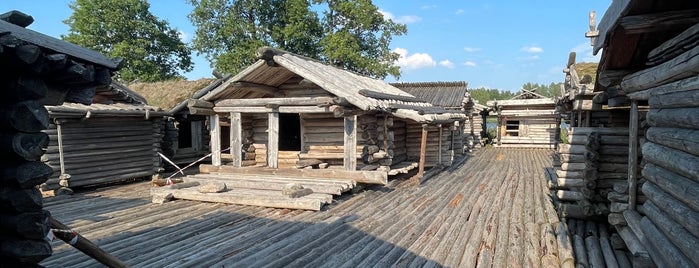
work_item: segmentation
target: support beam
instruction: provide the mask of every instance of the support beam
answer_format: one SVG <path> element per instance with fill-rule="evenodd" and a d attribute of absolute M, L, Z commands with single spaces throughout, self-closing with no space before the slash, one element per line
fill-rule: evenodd
<path fill-rule="evenodd" d="M 630 115 L 629 130 L 629 141 L 628 170 L 629 196 L 629 209 L 634 210 L 636 209 L 637 191 L 637 178 L 638 156 L 638 117 L 639 119 L 638 110 L 638 103 L 636 100 L 632 100 L 631 103 Z"/>
<path fill-rule="evenodd" d="M 273 168 L 278 168 L 278 155 L 279 133 L 279 112 L 272 112 L 268 114 L 268 133 L 267 156 L 267 166 Z"/>
<path fill-rule="evenodd" d="M 274 104 L 282 106 L 312 106 L 323 105 L 328 106 L 335 103 L 335 99 L 332 97 L 288 97 L 286 98 L 260 98 L 238 99 L 230 99 L 222 100 L 216 103 L 216 107 L 228 107 L 251 106 L 264 106 L 270 104 Z"/>
<path fill-rule="evenodd" d="M 234 167 L 242 167 L 242 132 L 241 113 L 230 113 L 230 144 L 231 148 L 230 152 L 232 157 Z"/>
<path fill-rule="evenodd" d="M 262 93 L 267 95 L 274 96 L 278 94 L 279 93 L 279 89 L 275 87 L 267 85 L 248 82 L 235 82 L 231 85 L 236 89 L 244 89 L 249 90 L 255 92 Z"/>
<path fill-rule="evenodd" d="M 345 170 L 350 171 L 356 170 L 357 166 L 357 116 L 355 115 L 344 116 L 344 158 L 343 162 Z"/>
<path fill-rule="evenodd" d="M 441 124 L 437 125 L 439 129 L 439 133 L 438 144 L 439 148 L 438 153 L 438 164 L 442 165 L 442 141 L 443 129 Z"/>
<path fill-rule="evenodd" d="M 212 165 L 217 166 L 221 166 L 221 135 L 219 119 L 219 115 L 217 114 L 209 116 L 210 126 L 210 147 L 212 156 L 211 157 L 212 161 Z"/>
<path fill-rule="evenodd" d="M 425 162 L 426 158 L 426 147 L 427 141 L 428 127 L 427 123 L 422 125 L 422 130 L 420 147 L 419 166 L 418 171 L 418 175 L 417 173 L 418 178 L 422 179 L 424 175 Z"/>

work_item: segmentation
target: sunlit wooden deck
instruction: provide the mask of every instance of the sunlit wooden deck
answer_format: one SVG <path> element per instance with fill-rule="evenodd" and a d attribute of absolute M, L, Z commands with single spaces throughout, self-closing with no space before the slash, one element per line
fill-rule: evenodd
<path fill-rule="evenodd" d="M 554 232 L 558 219 L 553 210 L 545 183 L 545 166 L 551 166 L 550 149 L 486 149 L 477 152 L 460 166 L 449 169 L 419 185 L 415 181 L 405 180 L 392 181 L 388 187 L 375 187 L 354 195 L 346 194 L 319 212 L 278 209 L 177 200 L 163 204 L 150 204 L 149 184 L 144 182 L 106 188 L 61 199 L 47 199 L 45 205 L 55 218 L 70 226 L 133 267 L 299 267 L 436 266 L 463 267 L 496 267 L 537 266 L 565 262 L 572 265 L 572 260 L 559 252 Z M 93 267 L 98 263 L 59 241 L 54 243 L 54 255 L 41 263 L 49 267 Z"/>

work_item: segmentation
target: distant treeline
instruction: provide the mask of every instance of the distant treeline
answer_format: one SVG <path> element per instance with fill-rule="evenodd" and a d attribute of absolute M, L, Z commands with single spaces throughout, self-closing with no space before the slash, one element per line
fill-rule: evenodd
<path fill-rule="evenodd" d="M 487 101 L 494 100 L 502 100 L 509 99 L 518 95 L 522 91 L 514 92 L 506 90 L 494 89 L 480 87 L 482 88 L 475 88 L 469 89 L 471 96 L 481 104 L 486 105 Z M 521 87 L 524 89 L 531 90 L 533 89 L 535 93 L 548 97 L 555 97 L 561 95 L 561 83 L 553 83 L 553 82 L 548 85 L 527 82 Z"/>

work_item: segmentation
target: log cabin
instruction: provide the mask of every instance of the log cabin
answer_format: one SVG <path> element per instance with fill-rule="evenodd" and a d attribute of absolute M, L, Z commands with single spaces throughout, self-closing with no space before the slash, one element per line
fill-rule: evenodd
<path fill-rule="evenodd" d="M 487 105 L 497 114 L 498 121 L 497 132 L 497 145 L 505 147 L 546 148 L 554 148 L 556 142 L 555 138 L 558 121 L 555 112 L 555 102 L 552 98 L 548 98 L 536 93 L 534 90 L 528 90 L 522 89 L 519 94 L 508 100 L 487 101 Z"/>
<path fill-rule="evenodd" d="M 469 130 L 473 128 L 473 120 L 471 108 L 473 107 L 473 101 L 468 92 L 467 83 L 463 81 L 455 81 L 451 82 L 409 82 L 391 83 L 391 85 L 406 92 L 435 106 L 442 107 L 447 110 L 464 113 L 467 115 L 467 120 L 461 124 L 457 121 L 453 127 L 456 132 L 453 137 L 454 141 L 455 154 L 462 155 L 464 151 L 464 144 L 469 145 L 468 149 L 473 148 L 475 135 Z"/>
<path fill-rule="evenodd" d="M 317 181 L 342 179 L 349 186 L 340 191 L 350 190 L 357 183 L 386 184 L 389 175 L 416 172 L 417 178 L 425 179 L 442 167 L 451 165 L 455 159 L 455 122 L 462 124 L 466 119 L 465 114 L 433 105 L 384 82 L 321 63 L 312 59 L 268 47 L 259 49 L 259 60 L 199 98 L 188 100 L 189 114 L 209 116 L 211 165 L 200 165 L 200 174 L 187 177 L 198 184 L 202 178 L 210 181 L 222 179 L 217 174 L 239 174 L 226 179 L 241 178 L 242 174 L 272 177 L 268 183 L 311 178 Z M 300 208 L 316 210 L 330 199 L 323 196 L 311 196 L 312 206 L 300 207 L 301 199 L 276 200 L 258 191 L 255 198 L 238 196 L 216 197 L 215 201 L 289 208 Z M 176 190 L 173 197 L 212 200 L 212 195 L 203 196 Z M 154 193 L 154 203 L 158 196 L 168 196 L 167 192 Z"/>
<path fill-rule="evenodd" d="M 561 165 L 576 165 L 581 169 L 595 172 L 578 172 L 579 180 L 573 178 L 575 171 L 562 172 L 569 178 L 558 178 L 558 187 L 587 188 L 592 191 L 579 191 L 580 195 L 561 191 L 556 196 L 584 205 L 586 200 L 605 197 L 607 206 L 576 206 L 568 216 L 596 214 L 604 217 L 623 241 L 622 248 L 628 251 L 633 267 L 699 267 L 699 242 L 699 146 L 696 142 L 699 138 L 699 60 L 699 3 L 695 1 L 613 1 L 596 29 L 593 14 L 587 36 L 592 37 L 593 53 L 602 52 L 596 75 L 596 81 L 585 86 L 587 92 L 576 95 L 591 95 L 590 109 L 572 117 L 574 127 L 568 136 L 571 144 L 561 156 Z M 617 119 L 594 123 L 595 112 L 605 108 L 613 110 Z M 611 180 L 601 172 L 616 173 Z M 611 145 L 604 149 L 604 143 Z"/>
<path fill-rule="evenodd" d="M 42 131 L 51 138 L 48 147 L 41 160 L 53 168 L 54 173 L 41 187 L 42 191 L 50 191 L 69 192 L 71 187 L 80 187 L 117 182 L 155 175 L 161 171 L 163 161 L 159 155 L 161 151 L 160 145 L 163 134 L 163 118 L 169 113 L 159 108 L 147 105 L 145 98 L 115 81 L 109 85 L 95 88 L 86 93 L 82 90 L 77 97 L 69 93 L 66 98 L 66 102 L 61 105 L 45 105 L 51 121 L 48 129 Z"/>
<path fill-rule="evenodd" d="M 99 53 L 25 28 L 34 21 L 32 17 L 18 11 L 11 11 L 0 15 L 0 65 L 3 71 L 0 75 L 0 141 L 2 153 L 0 168 L 0 212 L 1 216 L 0 233 L 0 254 L 3 266 L 14 267 L 33 267 L 52 254 L 52 248 L 47 238 L 53 228 L 60 228 L 52 224 L 51 214 L 43 206 L 42 195 L 38 186 L 46 181 L 54 173 L 54 169 L 40 161 L 49 142 L 49 134 L 42 132 L 49 128 L 51 118 L 45 105 L 57 106 L 62 104 L 69 96 L 78 98 L 85 92 L 94 94 L 96 88 L 109 86 L 112 74 L 122 67 L 120 62 L 112 60 Z"/>

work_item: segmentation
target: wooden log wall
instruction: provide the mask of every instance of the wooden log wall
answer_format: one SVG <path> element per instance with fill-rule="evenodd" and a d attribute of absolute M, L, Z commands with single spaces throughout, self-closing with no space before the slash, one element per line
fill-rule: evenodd
<path fill-rule="evenodd" d="M 679 34 L 649 52 L 646 64 L 648 68 L 625 75 L 621 81 L 621 89 L 633 102 L 648 101 L 650 109 L 645 117 L 649 127 L 645 134 L 646 141 L 639 149 L 643 155 L 641 182 L 645 181 L 638 192 L 647 196 L 647 201 L 642 205 L 623 211 L 624 218 L 633 235 L 644 245 L 653 261 L 660 267 L 670 266 L 681 267 L 699 267 L 699 256 L 696 249 L 699 244 L 699 176 L 699 100 L 699 79 L 696 74 L 699 67 L 699 43 L 696 34 L 699 29 L 698 23 Z"/>
<path fill-rule="evenodd" d="M 603 219 L 607 217 L 617 219 L 621 216 L 623 206 L 628 200 L 628 128 L 597 128 L 575 127 L 569 129 L 567 139 L 569 143 L 560 145 L 554 159 L 557 179 L 551 188 L 555 190 L 555 194 L 560 201 L 558 209 L 561 215 L 569 218 L 588 219 Z M 637 201 L 641 204 L 645 199 L 641 197 Z"/>
<path fill-rule="evenodd" d="M 188 164 L 210 153 L 209 145 L 210 141 L 210 132 L 208 129 L 208 125 L 203 117 L 189 116 L 196 118 L 189 119 L 170 117 L 165 117 L 162 133 L 163 137 L 161 143 L 161 152 L 177 164 Z M 190 133 L 186 133 L 180 134 L 181 130 L 180 125 L 185 124 L 191 124 L 193 120 L 199 121 L 200 133 L 199 141 L 201 144 L 201 149 L 197 151 L 188 149 L 182 150 L 179 143 L 179 139 L 180 135 L 192 136 Z M 168 164 L 164 166 L 168 169 Z"/>
<path fill-rule="evenodd" d="M 441 147 L 440 144 L 440 127 L 437 125 L 430 125 L 427 127 L 428 131 L 426 153 L 425 166 L 428 167 L 439 165 L 441 159 L 441 165 L 450 166 L 454 158 L 454 152 L 451 141 L 452 135 L 452 125 L 441 125 Z M 407 159 L 410 161 L 419 161 L 420 153 L 420 145 L 422 133 L 422 125 L 416 122 L 408 121 L 406 125 L 406 139 Z"/>
<path fill-rule="evenodd" d="M 254 159 L 256 165 L 265 165 L 266 163 L 267 156 L 266 152 L 268 136 L 267 132 L 268 124 L 268 118 L 267 114 L 260 114 L 256 113 L 254 114 L 250 114 L 249 117 L 243 116 L 242 123 L 244 125 L 248 125 L 252 127 L 252 138 L 253 142 L 252 146 L 255 150 L 254 153 L 255 157 Z M 249 121 L 245 118 L 249 118 L 250 123 L 246 123 Z"/>
<path fill-rule="evenodd" d="M 549 109 L 542 107 L 513 106 L 501 111 L 501 136 L 499 139 L 501 146 L 506 147 L 550 148 L 554 148 L 555 144 L 556 120 L 553 108 Z"/>
<path fill-rule="evenodd" d="M 358 154 L 365 165 L 362 169 L 383 171 L 387 172 L 391 169 L 391 165 L 397 164 L 405 160 L 405 153 L 404 149 L 405 139 L 405 123 L 399 122 L 389 115 L 381 114 L 366 114 L 358 117 L 358 143 L 362 143 L 363 147 L 360 154 Z M 396 148 L 396 131 L 398 134 L 399 145 L 403 145 L 403 147 Z"/>
<path fill-rule="evenodd" d="M 301 114 L 302 141 L 303 147 L 298 159 L 316 159 L 324 163 L 328 163 L 322 167 L 328 168 L 343 167 L 344 158 L 344 119 L 341 117 L 336 117 L 331 113 L 321 113 L 317 114 Z M 362 148 L 360 140 L 358 138 L 357 153 L 357 157 L 361 156 Z M 357 134 L 360 138 L 362 134 L 361 126 L 357 130 Z"/>
<path fill-rule="evenodd" d="M 62 148 L 59 148 L 58 125 L 52 124 L 45 132 L 50 138 L 50 143 L 42 160 L 54 169 L 53 175 L 42 186 L 42 190 L 56 190 L 62 187 L 76 187 L 116 182 L 141 177 L 150 176 L 158 172 L 163 165 L 158 154 L 160 147 L 162 119 L 158 118 L 147 120 L 143 118 L 125 118 L 94 118 L 83 121 L 74 120 L 70 121 L 59 121 L 61 130 L 61 142 Z M 61 164 L 61 152 L 63 161 L 63 175 Z"/>
<path fill-rule="evenodd" d="M 2 153 L 0 167 L 0 258 L 4 267 L 33 267 L 52 254 L 52 248 L 46 238 L 50 231 L 49 219 L 51 214 L 43 208 L 42 195 L 37 186 L 45 182 L 52 173 L 52 169 L 39 160 L 48 143 L 48 137 L 40 132 L 49 127 L 49 115 L 43 104 L 61 105 L 70 91 L 89 91 L 88 86 L 94 94 L 94 86 L 107 85 L 111 82 L 109 69 L 77 58 L 35 45 L 9 31 L 4 31 L 0 38 L 0 65 L 3 70 L 0 74 L 0 149 Z M 2 16 L 3 29 L 18 28 L 7 23 L 17 23 L 22 28 L 34 21 L 30 16 Z M 13 18 L 28 19 L 29 23 L 19 23 Z M 62 45 L 57 39 L 55 45 Z"/>

